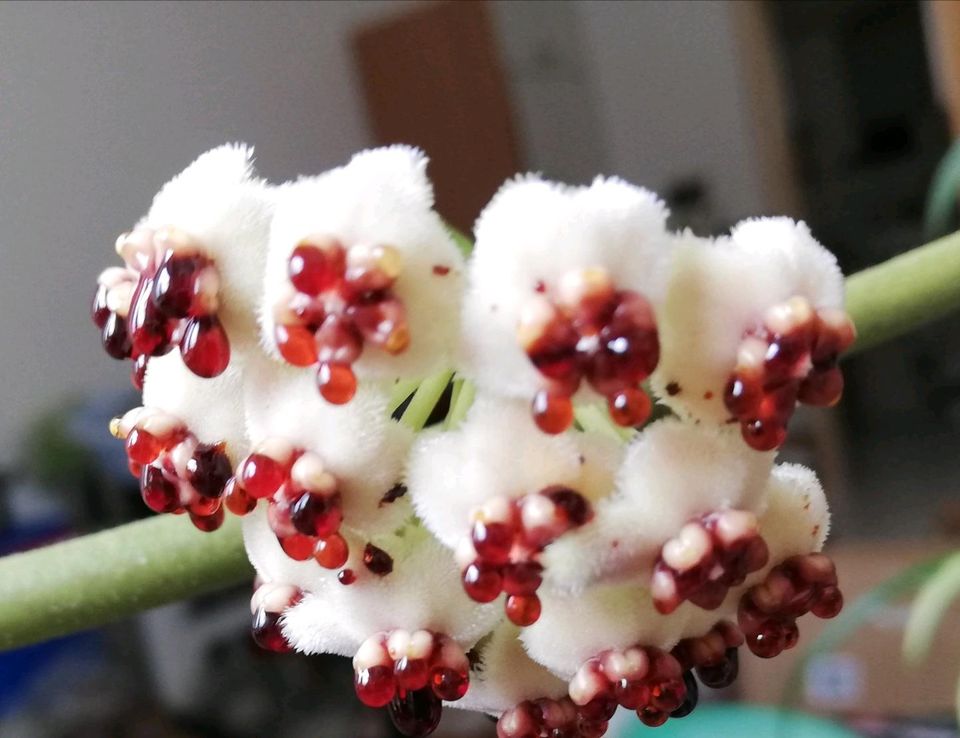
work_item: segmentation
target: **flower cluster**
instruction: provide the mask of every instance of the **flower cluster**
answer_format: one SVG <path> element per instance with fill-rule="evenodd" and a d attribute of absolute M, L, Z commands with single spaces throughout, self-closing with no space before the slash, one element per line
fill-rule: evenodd
<path fill-rule="evenodd" d="M 843 307 L 843 280 L 835 260 L 801 224 L 785 218 L 747 220 L 716 240 L 668 230 L 666 208 L 653 194 L 614 178 L 570 188 L 527 175 L 505 183 L 475 223 L 476 244 L 467 260 L 435 210 L 423 154 L 401 146 L 362 152 L 341 168 L 274 187 L 254 177 L 248 148 L 227 146 L 208 152 L 161 190 L 145 218 L 117 243 L 125 265 L 102 273 L 92 315 L 110 356 L 131 359 L 144 404 L 113 422 L 149 508 L 160 513 L 185 513 L 204 532 L 222 526 L 226 512 L 242 517 L 246 549 L 259 577 L 251 605 L 254 640 L 266 649 L 353 657 L 357 695 L 367 705 L 387 708 L 402 733 L 421 737 L 436 729 L 444 703 L 495 715 L 501 738 L 601 737 L 617 708 L 630 709 L 650 727 L 693 711 L 700 687 L 725 687 L 737 677 L 740 646 L 765 659 L 796 645 L 799 616 L 833 617 L 843 605 L 833 564 L 820 552 L 830 524 L 824 492 L 810 469 L 775 462 L 796 405 L 833 406 L 843 390 L 838 358 L 855 337 Z M 648 423 L 654 401 L 661 403 L 660 419 Z"/>

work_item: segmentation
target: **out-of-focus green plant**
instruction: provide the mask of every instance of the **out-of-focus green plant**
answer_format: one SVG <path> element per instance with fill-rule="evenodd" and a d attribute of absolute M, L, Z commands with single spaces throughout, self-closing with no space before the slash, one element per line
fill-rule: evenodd
<path fill-rule="evenodd" d="M 958 227 L 958 200 L 960 200 L 960 138 L 948 150 L 938 166 L 928 193 L 924 217 L 924 230 L 926 238 L 930 240 L 946 235 Z"/>
<path fill-rule="evenodd" d="M 911 667 L 919 667 L 928 657 L 936 635 L 953 602 L 960 597 L 960 550 L 912 566 L 871 590 L 849 605 L 842 614 L 825 629 L 817 640 L 809 646 L 788 679 L 783 700 L 787 704 L 799 693 L 804 673 L 811 659 L 818 655 L 835 649 L 881 609 L 913 595 L 902 643 L 903 660 Z M 957 229 L 960 199 L 960 138 L 950 147 L 938 166 L 929 190 L 924 217 L 924 232 L 929 239 L 938 238 Z M 958 678 L 955 703 L 957 718 L 960 723 L 960 678 Z"/>

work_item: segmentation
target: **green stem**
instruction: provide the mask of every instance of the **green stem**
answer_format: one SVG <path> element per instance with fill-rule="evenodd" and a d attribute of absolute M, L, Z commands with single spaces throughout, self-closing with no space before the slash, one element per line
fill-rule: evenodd
<path fill-rule="evenodd" d="M 221 529 L 213 533 L 200 533 L 185 516 L 164 515 L 0 559 L 0 648 L 7 649 L 98 626 L 162 604 L 214 591 L 253 577 L 253 573 L 244 553 L 238 517 L 228 516 Z"/>
<path fill-rule="evenodd" d="M 252 575 L 243 550 L 238 521 L 230 517 L 219 532 L 201 535 L 183 516 L 166 515 L 40 549 L 0 559 L 0 648 L 10 648 L 40 641 L 85 628 L 94 627 L 155 606 L 228 587 Z M 903 334 L 960 307 L 960 231 L 853 276 L 847 280 L 848 309 L 859 331 L 855 351 L 863 350 Z M 414 429 L 421 429 L 453 374 L 447 371 L 421 383 L 402 420 Z M 451 426 L 460 420 L 472 400 L 472 385 L 464 383 L 449 416 Z"/>
<path fill-rule="evenodd" d="M 459 379 L 454 396 L 451 399 L 451 407 L 445 422 L 445 429 L 449 429 L 456 428 L 465 417 L 473 403 L 475 397 L 476 391 L 475 385 L 470 381 L 465 379 Z"/>
<path fill-rule="evenodd" d="M 415 431 L 421 430 L 426 424 L 429 417 L 450 381 L 453 371 L 444 371 L 429 378 L 422 382 L 408 405 L 401 418 L 401 422 L 409 426 Z"/>
<path fill-rule="evenodd" d="M 858 352 L 895 338 L 950 313 L 960 307 L 960 231 L 853 275 L 847 279 L 846 298 L 848 311 L 857 327 L 858 339 L 851 352 Z"/>

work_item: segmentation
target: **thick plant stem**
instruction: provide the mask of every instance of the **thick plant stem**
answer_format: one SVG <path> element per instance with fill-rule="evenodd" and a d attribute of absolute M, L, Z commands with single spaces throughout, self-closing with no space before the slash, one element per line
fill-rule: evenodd
<path fill-rule="evenodd" d="M 164 515 L 0 559 L 0 649 L 7 649 L 98 626 L 159 605 L 221 589 L 254 577 L 244 552 L 239 519 L 229 515 L 221 529 L 213 533 L 200 533 L 185 516 Z"/>
<path fill-rule="evenodd" d="M 942 317 L 960 308 L 960 231 L 853 275 L 846 280 L 847 309 L 857 327 L 858 337 L 850 353 L 862 351 L 916 329 L 924 324 Z"/>
<path fill-rule="evenodd" d="M 52 546 L 0 559 L 0 648 L 12 648 L 100 625 L 148 608 L 227 587 L 252 576 L 243 550 L 238 520 L 229 516 L 222 529 L 211 535 L 197 532 L 183 516 L 164 515 Z M 848 278 L 847 283 L 848 309 L 859 332 L 853 351 L 861 351 L 898 336 L 960 308 L 960 233 L 956 233 Z M 414 429 L 422 428 L 452 376 L 446 371 L 422 383 L 402 419 Z M 472 398 L 472 386 L 463 384 L 451 413 L 450 425 L 457 425 Z"/>

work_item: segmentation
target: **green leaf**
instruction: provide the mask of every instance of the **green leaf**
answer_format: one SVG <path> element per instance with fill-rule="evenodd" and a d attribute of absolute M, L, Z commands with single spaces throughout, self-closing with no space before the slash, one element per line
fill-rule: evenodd
<path fill-rule="evenodd" d="M 960 138 L 950 147 L 938 166 L 928 193 L 924 216 L 924 230 L 927 241 L 940 237 L 956 228 L 958 199 L 960 195 Z"/>
<path fill-rule="evenodd" d="M 951 604 L 960 594 L 960 551 L 945 559 L 940 566 L 921 587 L 912 604 L 904 635 L 903 646 L 903 655 L 908 664 L 915 665 L 923 662 L 929 653 L 936 632 Z"/>

